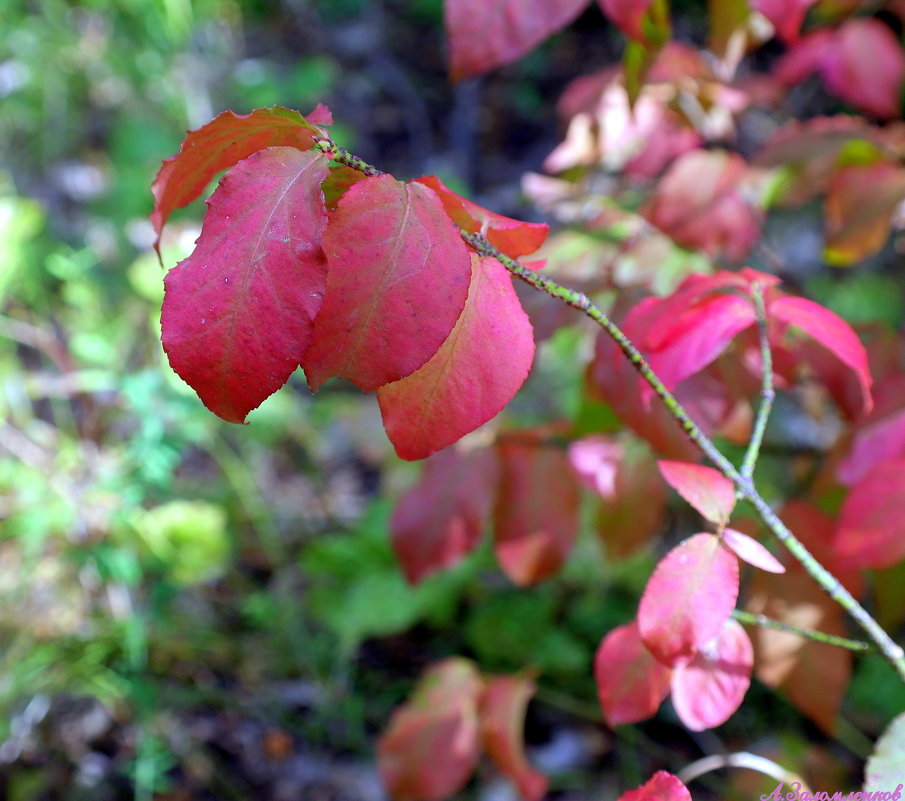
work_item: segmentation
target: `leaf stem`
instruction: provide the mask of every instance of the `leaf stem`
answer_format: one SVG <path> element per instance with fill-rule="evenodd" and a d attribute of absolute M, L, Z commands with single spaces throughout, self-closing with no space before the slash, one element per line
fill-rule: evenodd
<path fill-rule="evenodd" d="M 737 609 L 732 611 L 732 617 L 741 623 L 763 627 L 791 633 L 810 640 L 840 647 L 850 650 L 862 652 L 872 650 L 873 646 L 867 642 L 855 640 L 810 629 L 805 629 L 774 619 L 762 614 L 756 614 Z"/>
<path fill-rule="evenodd" d="M 762 287 L 760 283 L 754 282 L 752 292 L 758 328 L 762 367 L 762 378 L 761 397 L 751 437 L 740 471 L 741 475 L 748 479 L 752 478 L 763 440 L 769 416 L 772 410 L 775 394 L 773 375 L 772 355 L 768 337 L 768 325 Z"/>
<path fill-rule="evenodd" d="M 596 322 L 617 345 L 635 369 L 659 397 L 687 436 L 713 465 L 735 484 L 737 493 L 754 507 L 764 523 L 827 593 L 835 601 L 850 615 L 867 634 L 905 682 L 905 652 L 867 611 L 805 547 L 782 521 L 754 486 L 751 476 L 741 473 L 691 418 L 685 409 L 654 372 L 638 349 L 612 320 L 583 293 L 565 287 L 548 277 L 535 272 L 500 251 L 480 234 L 467 232 L 459 228 L 463 240 L 479 254 L 497 259 L 512 274 L 537 289 L 582 312 Z M 381 171 L 337 145 L 327 138 L 316 137 L 314 145 L 337 161 L 369 175 L 380 175 Z"/>

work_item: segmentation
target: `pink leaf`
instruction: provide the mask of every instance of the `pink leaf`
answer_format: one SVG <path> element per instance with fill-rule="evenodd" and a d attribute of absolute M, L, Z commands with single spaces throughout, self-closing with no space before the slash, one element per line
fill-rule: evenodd
<path fill-rule="evenodd" d="M 718 525 L 726 525 L 735 505 L 735 489 L 732 482 L 715 469 L 699 465 L 680 462 L 660 460 L 658 466 L 665 481 L 672 487 L 707 520 Z"/>
<path fill-rule="evenodd" d="M 662 559 L 649 580 L 639 605 L 638 616 L 639 631 L 646 646 L 659 661 L 671 667 L 693 656 L 720 632 L 735 605 L 739 590 L 739 565 L 736 556 L 721 544 L 719 538 L 711 534 L 699 533 L 682 542 Z"/>
<path fill-rule="evenodd" d="M 327 157 L 319 153 L 279 147 L 262 150 L 239 163 L 226 175 L 208 203 L 209 208 L 195 252 L 166 275 L 161 325 L 163 345 L 173 369 L 197 392 L 206 406 L 225 420 L 241 424 L 248 413 L 285 383 L 305 354 L 324 289 L 326 267 L 320 241 L 327 221 L 320 185 L 327 173 Z"/>
<path fill-rule="evenodd" d="M 878 464 L 888 459 L 898 458 L 905 455 L 905 409 L 900 409 L 888 416 L 878 420 L 874 420 L 860 428 L 854 436 L 848 455 L 837 466 L 837 477 L 842 484 L 851 485 L 860 480 Z"/>
<path fill-rule="evenodd" d="M 828 50 L 833 46 L 834 33 L 826 29 L 821 29 L 805 36 L 785 53 L 776 64 L 775 74 L 777 79 L 788 86 L 793 86 L 807 79 L 810 75 L 819 70 Z"/>
<path fill-rule="evenodd" d="M 159 245 L 161 231 L 172 212 L 196 199 L 216 174 L 264 148 L 276 146 L 291 146 L 304 150 L 313 148 L 313 137 L 322 134 L 314 125 L 329 125 L 332 121 L 329 110 L 319 105 L 307 120 L 298 112 L 277 106 L 253 110 L 250 114 L 238 115 L 228 109 L 197 130 L 188 132 L 177 155 L 164 161 L 152 185 L 152 193 L 155 201 L 151 219 L 157 237 L 154 248 Z"/>
<path fill-rule="evenodd" d="M 648 782 L 641 787 L 623 794 L 617 801 L 691 801 L 691 795 L 683 783 L 676 777 L 664 771 L 658 771 Z"/>
<path fill-rule="evenodd" d="M 841 99 L 864 111 L 882 119 L 894 118 L 900 114 L 902 82 L 905 77 L 905 57 L 898 39 L 886 25 L 873 18 L 850 19 L 840 27 L 833 38 L 832 45 L 824 51 L 822 63 L 822 73 L 828 88 Z"/>
<path fill-rule="evenodd" d="M 565 452 L 561 449 L 529 441 L 506 440 L 498 445 L 502 471 L 495 513 L 495 553 L 502 569 L 514 583 L 524 586 L 536 583 L 556 573 L 570 551 L 578 530 L 580 497 Z"/>
<path fill-rule="evenodd" d="M 843 504 L 835 540 L 835 549 L 839 559 L 844 560 L 854 567 L 882 569 L 894 566 L 905 557 L 905 459 L 883 461 L 852 487 Z"/>
<path fill-rule="evenodd" d="M 680 719 L 691 731 L 701 731 L 722 724 L 738 709 L 749 687 L 753 666 L 753 646 L 746 632 L 737 621 L 731 619 L 726 621 L 723 629 L 716 639 L 690 660 L 676 665 L 672 673 L 671 687 L 673 704 Z"/>
<path fill-rule="evenodd" d="M 643 24 L 644 18 L 654 0 L 597 0 L 602 11 L 620 30 L 633 39 L 643 42 L 646 38 Z"/>
<path fill-rule="evenodd" d="M 440 198 L 447 213 L 456 225 L 470 233 L 481 233 L 504 254 L 517 259 L 533 253 L 539 249 L 546 239 L 549 232 L 549 226 L 545 224 L 525 222 L 494 213 L 470 201 L 447 188 L 437 176 L 425 176 L 415 180 L 435 190 Z"/>
<path fill-rule="evenodd" d="M 437 664 L 425 672 L 409 701 L 393 712 L 388 729 L 379 738 L 377 746 L 378 771 L 394 801 L 442 801 L 462 789 L 477 764 L 479 752 L 478 704 L 483 682 L 471 661 L 459 658 L 451 658 Z"/>
<path fill-rule="evenodd" d="M 472 277 L 465 306 L 448 338 L 426 364 L 402 380 L 380 387 L 377 394 L 386 431 L 400 458 L 412 460 L 422 458 L 453 443 L 491 419 L 505 407 L 523 384 L 531 368 L 535 349 L 531 324 L 522 308 L 507 270 L 497 260 L 472 254 Z"/>
<path fill-rule="evenodd" d="M 532 768 L 525 757 L 523 746 L 523 736 L 526 707 L 536 688 L 533 680 L 527 675 L 497 676 L 486 680 L 480 707 L 480 721 L 482 742 L 487 753 L 499 769 L 511 778 L 522 797 L 530 801 L 539 801 L 545 795 L 549 783 L 545 776 Z"/>
<path fill-rule="evenodd" d="M 415 585 L 434 572 L 452 567 L 476 546 L 488 520 L 495 489 L 497 466 L 492 450 L 476 449 L 466 452 L 451 448 L 439 452 L 427 460 L 421 481 L 401 498 L 393 514 L 390 525 L 393 546 L 409 583 Z"/>
<path fill-rule="evenodd" d="M 595 656 L 594 673 L 599 697 L 606 722 L 610 727 L 642 721 L 654 715 L 661 703 L 668 694 L 671 670 L 654 658 L 641 640 L 636 620 L 611 630 L 602 641 Z"/>
<path fill-rule="evenodd" d="M 642 211 L 645 217 L 681 245 L 701 250 L 712 257 L 722 255 L 732 261 L 741 261 L 759 237 L 761 214 L 740 191 L 740 184 L 747 171 L 747 165 L 739 155 L 725 151 L 696 149 L 683 154 L 672 164 L 658 184 L 654 195 Z"/>
<path fill-rule="evenodd" d="M 854 373 L 860 386 L 862 397 L 862 413 L 868 413 L 872 406 L 871 388 L 872 382 L 866 350 L 851 327 L 834 313 L 814 302 L 803 298 L 786 296 L 775 299 L 769 303 L 767 311 L 768 318 L 782 321 L 800 328 L 825 348 Z"/>
<path fill-rule="evenodd" d="M 759 542 L 748 535 L 734 529 L 726 528 L 722 533 L 723 542 L 729 548 L 742 560 L 754 566 L 771 573 L 785 573 L 785 567 Z"/>
<path fill-rule="evenodd" d="M 551 35 L 565 27 L 579 15 L 589 0 L 445 0 L 445 22 L 450 54 L 450 77 L 455 81 L 479 75 L 514 61 L 532 50 Z"/>
<path fill-rule="evenodd" d="M 787 43 L 792 44 L 798 40 L 800 29 L 808 9 L 817 0 L 751 0 L 752 7 L 767 18 L 775 28 L 777 35 Z"/>
<path fill-rule="evenodd" d="M 316 321 L 312 343 L 303 365 L 311 390 L 315 390 L 330 376 L 344 377 L 367 392 L 409 375 L 424 365 L 446 340 L 465 305 L 471 273 L 469 253 L 434 192 L 421 184 L 399 182 L 389 175 L 369 177 L 349 187 L 330 216 L 323 243 L 328 262 L 327 289 L 322 310 Z"/>

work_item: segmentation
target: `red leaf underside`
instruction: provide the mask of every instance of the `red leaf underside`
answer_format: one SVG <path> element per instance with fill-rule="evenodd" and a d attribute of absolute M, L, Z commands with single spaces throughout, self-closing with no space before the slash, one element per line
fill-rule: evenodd
<path fill-rule="evenodd" d="M 195 390 L 208 408 L 229 422 L 243 423 L 246 415 L 284 384 L 303 358 L 324 291 L 326 266 L 320 242 L 327 220 L 320 185 L 327 172 L 327 157 L 319 153 L 281 147 L 264 149 L 239 163 L 225 176 L 209 202 L 208 212 L 194 253 L 167 274 L 161 324 L 163 344 L 173 369 Z"/>
<path fill-rule="evenodd" d="M 707 520 L 716 524 L 726 524 L 735 505 L 735 489 L 733 483 L 715 469 L 700 465 L 672 461 L 660 460 L 657 465 L 666 482 L 672 487 Z"/>
<path fill-rule="evenodd" d="M 406 378 L 379 388 L 377 395 L 386 431 L 400 457 L 411 460 L 423 458 L 455 442 L 493 417 L 505 407 L 525 381 L 532 365 L 535 349 L 531 324 L 522 308 L 507 270 L 495 260 L 472 254 L 472 278 L 463 312 L 449 336 L 434 356 L 422 367 Z"/>

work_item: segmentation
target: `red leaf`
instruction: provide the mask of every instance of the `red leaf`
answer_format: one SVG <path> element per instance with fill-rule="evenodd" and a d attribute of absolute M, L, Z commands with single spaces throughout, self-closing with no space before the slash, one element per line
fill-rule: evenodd
<path fill-rule="evenodd" d="M 452 330 L 464 306 L 471 274 L 469 252 L 433 191 L 418 183 L 401 183 L 388 174 L 366 178 L 347 189 L 330 216 L 323 243 L 328 262 L 327 288 L 323 309 L 316 322 L 312 342 L 303 365 L 312 391 L 333 375 L 346 378 L 367 392 L 417 371 L 435 354 Z"/>
<path fill-rule="evenodd" d="M 594 671 L 598 694 L 607 724 L 612 727 L 641 721 L 653 716 L 664 699 L 668 695 L 671 670 L 654 658 L 641 640 L 636 620 L 611 630 L 602 641 L 595 656 Z"/>
<path fill-rule="evenodd" d="M 775 70 L 775 74 L 777 79 L 788 86 L 792 86 L 803 81 L 820 68 L 827 52 L 833 45 L 834 34 L 831 30 L 821 29 L 805 36 L 778 60 Z"/>
<path fill-rule="evenodd" d="M 837 468 L 838 479 L 844 484 L 851 485 L 862 479 L 878 464 L 888 459 L 898 458 L 905 455 L 905 409 L 900 409 L 878 420 L 874 420 L 860 428 L 854 436 L 848 456 L 840 462 Z"/>
<path fill-rule="evenodd" d="M 905 197 L 905 170 L 885 161 L 868 165 L 853 165 L 839 168 L 830 179 L 826 201 L 826 243 L 825 258 L 830 264 L 846 266 L 857 262 L 881 249 L 889 237 L 893 215 Z"/>
<path fill-rule="evenodd" d="M 327 220 L 320 185 L 327 172 L 327 157 L 319 153 L 282 147 L 265 149 L 240 162 L 225 176 L 208 203 L 209 207 L 194 254 L 167 273 L 161 323 L 163 344 L 173 368 L 196 391 L 206 406 L 225 420 L 241 424 L 250 411 L 283 385 L 302 360 L 323 295 L 326 267 L 320 241 Z"/>
<path fill-rule="evenodd" d="M 434 190 L 440 198 L 447 213 L 456 225 L 470 233 L 481 233 L 504 254 L 516 259 L 533 253 L 540 248 L 546 239 L 549 232 L 549 226 L 541 223 L 530 223 L 499 215 L 476 204 L 448 189 L 437 176 L 424 176 L 415 180 Z"/>
<path fill-rule="evenodd" d="M 848 324 L 834 313 L 814 302 L 803 298 L 786 296 L 777 298 L 768 304 L 767 315 L 769 319 L 782 321 L 800 328 L 825 348 L 854 373 L 860 386 L 863 402 L 862 411 L 866 414 L 872 407 L 871 387 L 872 382 L 866 350 L 856 334 Z"/>
<path fill-rule="evenodd" d="M 692 657 L 720 632 L 735 605 L 739 590 L 739 567 L 737 557 L 720 543 L 719 537 L 701 532 L 680 543 L 661 560 L 647 584 L 639 606 L 638 617 L 639 631 L 646 646 L 659 661 L 670 666 Z"/>
<path fill-rule="evenodd" d="M 422 677 L 409 701 L 393 712 L 388 729 L 382 734 L 377 743 L 378 770 L 382 780 L 395 801 L 442 801 L 462 788 L 477 764 L 479 749 L 478 706 L 483 682 L 471 661 L 459 658 L 451 658 L 434 665 Z"/>
<path fill-rule="evenodd" d="M 879 569 L 892 567 L 905 557 L 905 460 L 901 459 L 883 461 L 852 487 L 843 504 L 834 545 L 838 558 L 847 562 L 854 567 Z"/>
<path fill-rule="evenodd" d="M 726 528 L 722 533 L 723 542 L 729 548 L 742 560 L 754 566 L 771 573 L 785 573 L 785 567 L 759 542 L 748 535 L 734 529 Z"/>
<path fill-rule="evenodd" d="M 445 0 L 445 22 L 450 54 L 450 77 L 455 81 L 479 75 L 514 61 L 532 50 L 551 35 L 559 31 L 575 19 L 590 0 Z"/>
<path fill-rule="evenodd" d="M 735 489 L 733 483 L 715 469 L 699 465 L 680 462 L 660 460 L 657 465 L 665 481 L 672 487 L 707 520 L 718 525 L 724 525 L 728 522 L 735 504 Z"/>
<path fill-rule="evenodd" d="M 536 443 L 508 440 L 498 444 L 502 471 L 495 513 L 495 553 L 502 569 L 514 583 L 524 586 L 538 582 L 554 574 L 558 571 L 572 547 L 579 525 L 578 515 L 580 498 L 565 452 L 561 449 Z"/>
<path fill-rule="evenodd" d="M 409 460 L 421 459 L 453 443 L 491 419 L 505 407 L 523 384 L 531 368 L 535 349 L 531 324 L 522 308 L 507 270 L 497 261 L 472 254 L 472 277 L 465 306 L 449 337 L 423 367 L 399 381 L 380 387 L 377 394 L 386 431 L 400 457 Z"/>
<path fill-rule="evenodd" d="M 905 55 L 897 38 L 887 26 L 874 18 L 857 18 L 845 22 L 835 34 L 831 46 L 825 49 L 822 62 L 822 74 L 828 88 L 840 98 L 861 110 L 883 119 L 898 117 L 901 109 L 901 92 L 905 71 Z"/>
<path fill-rule="evenodd" d="M 644 18 L 654 0 L 598 0 L 601 10 L 618 28 L 631 38 L 641 42 L 645 41 Z"/>
<path fill-rule="evenodd" d="M 775 28 L 777 35 L 787 43 L 792 44 L 798 40 L 800 29 L 808 9 L 817 0 L 751 0 L 752 7 L 767 18 Z"/>
<path fill-rule="evenodd" d="M 159 246 L 161 231 L 172 212 L 195 200 L 217 173 L 262 149 L 275 146 L 292 146 L 306 151 L 314 146 L 312 137 L 323 133 L 311 124 L 326 125 L 333 122 L 328 109 L 319 105 L 312 114 L 310 123 L 298 112 L 278 106 L 253 110 L 250 114 L 238 115 L 228 109 L 197 130 L 188 132 L 177 155 L 164 161 L 152 185 L 152 193 L 155 201 L 151 219 L 156 235 L 155 248 Z"/>
<path fill-rule="evenodd" d="M 676 777 L 664 771 L 658 771 L 648 782 L 641 787 L 623 794 L 618 801 L 691 801 L 691 795 L 683 783 Z"/>
<path fill-rule="evenodd" d="M 761 213 L 751 205 L 740 190 L 740 185 L 747 172 L 747 165 L 739 155 L 725 151 L 697 149 L 681 155 L 670 167 L 659 183 L 654 195 L 642 211 L 647 219 L 683 246 L 701 250 L 712 257 L 722 255 L 732 261 L 741 261 L 759 236 Z"/>
<path fill-rule="evenodd" d="M 487 449 L 475 449 L 465 452 L 451 448 L 439 452 L 427 460 L 420 482 L 402 497 L 393 514 L 390 525 L 394 549 L 409 583 L 415 585 L 434 572 L 452 567 L 476 546 L 488 519 L 495 490 L 497 467 L 493 452 Z"/>
<path fill-rule="evenodd" d="M 581 482 L 600 496 L 601 502 L 596 519 L 596 531 L 609 556 L 622 557 L 638 551 L 662 526 L 665 501 L 665 488 L 648 449 L 638 443 L 628 448 L 614 437 L 592 436 L 571 443 L 568 451 L 569 459 Z"/>
<path fill-rule="evenodd" d="M 691 731 L 701 731 L 722 724 L 738 709 L 749 687 L 753 664 L 753 646 L 743 627 L 735 620 L 729 618 L 715 641 L 709 644 L 690 661 L 678 664 L 672 671 L 671 687 L 673 704 L 680 719 Z"/>
<path fill-rule="evenodd" d="M 499 769 L 510 777 L 517 787 L 520 794 L 529 801 L 540 801 L 547 791 L 548 781 L 546 777 L 532 768 L 527 761 L 523 749 L 523 735 L 526 707 L 536 688 L 532 679 L 525 675 L 492 677 L 486 680 L 480 707 L 480 721 L 482 742 L 487 753 Z"/>

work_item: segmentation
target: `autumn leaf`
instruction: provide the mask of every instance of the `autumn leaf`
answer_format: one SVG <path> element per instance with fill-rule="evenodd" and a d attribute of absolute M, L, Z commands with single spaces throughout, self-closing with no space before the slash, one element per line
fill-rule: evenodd
<path fill-rule="evenodd" d="M 243 115 L 227 110 L 202 127 L 187 134 L 177 155 L 164 161 L 152 185 L 154 204 L 151 220 L 156 235 L 155 248 L 159 247 L 161 231 L 172 212 L 196 199 L 216 174 L 264 148 L 278 146 L 292 146 L 305 151 L 313 147 L 313 137 L 323 134 L 316 126 L 330 124 L 332 120 L 329 110 L 320 105 L 309 116 L 308 120 L 296 111 L 278 106 L 258 109 Z"/>
<path fill-rule="evenodd" d="M 752 643 L 744 629 L 737 621 L 730 619 L 725 622 L 723 629 L 714 640 L 703 648 L 690 660 L 679 662 L 672 671 L 671 684 L 671 698 L 679 718 L 691 731 L 700 731 L 718 726 L 727 720 L 740 706 L 750 685 L 754 656 Z"/>
<path fill-rule="evenodd" d="M 658 771 L 648 782 L 641 787 L 623 794 L 617 801 L 691 801 L 691 795 L 683 783 L 676 777 L 664 771 Z"/>
<path fill-rule="evenodd" d="M 469 252 L 434 191 L 418 183 L 403 183 L 386 174 L 363 179 L 347 189 L 330 215 L 323 242 L 328 264 L 326 296 L 303 367 L 313 391 L 332 375 L 346 378 L 367 392 L 418 371 L 437 351 L 452 330 L 465 305 L 471 273 Z"/>
<path fill-rule="evenodd" d="M 449 50 L 451 80 L 456 81 L 482 74 L 519 59 L 549 37 L 571 23 L 588 4 L 589 0 L 446 0 L 444 7 L 445 25 Z"/>
<path fill-rule="evenodd" d="M 653 657 L 641 639 L 636 620 L 609 631 L 602 641 L 595 655 L 594 672 L 598 695 L 606 722 L 611 727 L 638 722 L 653 716 L 669 692 L 671 670 Z"/>
<path fill-rule="evenodd" d="M 304 357 L 324 292 L 326 265 L 320 241 L 327 221 L 320 184 L 327 173 L 327 157 L 317 152 L 277 146 L 259 151 L 233 167 L 212 196 L 195 252 L 166 275 L 161 324 L 163 345 L 173 369 L 194 389 L 207 407 L 229 422 L 242 423 L 248 413 L 285 383 Z"/>
<path fill-rule="evenodd" d="M 562 449 L 537 442 L 511 440 L 502 441 L 497 445 L 502 469 L 494 518 L 495 552 L 502 569 L 515 584 L 525 586 L 536 583 L 556 573 L 569 553 L 578 531 L 579 491 L 571 472 L 566 454 Z"/>
<path fill-rule="evenodd" d="M 495 765 L 513 781 L 522 797 L 528 801 L 539 801 L 546 793 L 549 782 L 545 776 L 531 767 L 526 758 L 523 745 L 525 716 L 527 704 L 536 689 L 533 679 L 527 674 L 490 677 L 486 679 L 480 703 L 480 728 L 483 747 Z"/>
<path fill-rule="evenodd" d="M 420 481 L 401 498 L 391 518 L 390 527 L 393 547 L 409 583 L 414 585 L 435 572 L 452 567 L 476 546 L 488 520 L 495 492 L 497 469 L 494 451 L 482 448 L 465 451 L 450 447 L 435 454 L 427 460 Z"/>
<path fill-rule="evenodd" d="M 434 190 L 440 198 L 447 213 L 454 223 L 467 232 L 482 234 L 498 249 L 504 254 L 516 259 L 533 253 L 539 249 L 546 239 L 549 232 L 549 226 L 542 223 L 530 223 L 499 215 L 474 203 L 452 191 L 437 176 L 424 176 L 415 180 Z"/>
<path fill-rule="evenodd" d="M 659 460 L 658 467 L 665 481 L 672 487 L 707 520 L 722 527 L 728 522 L 735 503 L 735 488 L 732 482 L 715 469 L 700 465 L 673 461 Z"/>
<path fill-rule="evenodd" d="M 463 311 L 446 340 L 426 364 L 407 377 L 379 388 L 377 394 L 385 429 L 399 456 L 408 460 L 420 459 L 457 441 L 498 414 L 516 394 L 526 379 L 533 363 L 535 349 L 532 328 L 515 292 L 510 275 L 497 260 L 472 254 L 472 277 Z"/>
<path fill-rule="evenodd" d="M 479 754 L 478 704 L 483 687 L 481 678 L 471 661 L 460 658 L 451 658 L 434 665 L 423 675 L 409 701 L 393 713 L 388 728 L 377 742 L 378 771 L 394 801 L 442 801 L 462 788 L 476 766 Z"/>
<path fill-rule="evenodd" d="M 718 635 L 735 605 L 739 590 L 739 567 L 737 557 L 724 546 L 714 534 L 698 533 L 680 543 L 660 561 L 648 582 L 639 604 L 638 623 L 641 638 L 654 656 L 662 663 L 672 667 L 692 657 Z"/>

